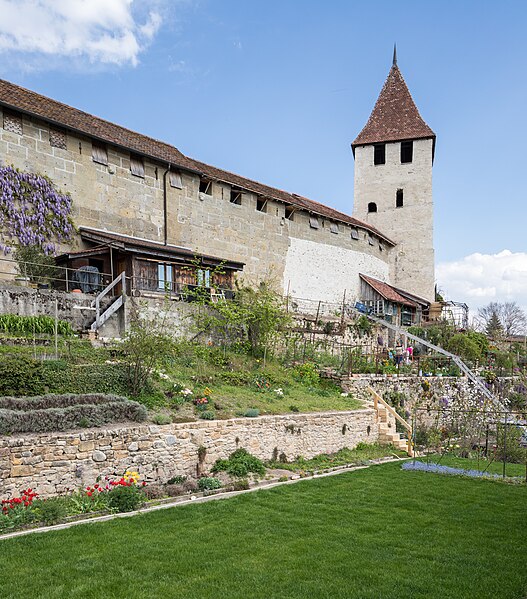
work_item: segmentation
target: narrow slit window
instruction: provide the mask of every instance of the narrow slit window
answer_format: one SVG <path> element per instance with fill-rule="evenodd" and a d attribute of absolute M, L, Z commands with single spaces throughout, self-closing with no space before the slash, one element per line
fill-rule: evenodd
<path fill-rule="evenodd" d="M 356 228 L 352 228 L 351 231 L 351 238 L 354 240 L 359 240 L 359 234 L 357 229 Z"/>
<path fill-rule="evenodd" d="M 375 202 L 371 202 L 369 203 L 368 204 L 368 213 L 376 213 L 377 211 L 377 205 Z"/>
<path fill-rule="evenodd" d="M 320 224 L 318 218 L 313 216 L 310 216 L 309 221 L 310 227 L 313 229 L 318 229 L 320 228 Z"/>
<path fill-rule="evenodd" d="M 404 201 L 404 196 L 403 191 L 402 189 L 398 189 L 396 192 L 396 208 L 400 208 L 403 207 Z"/>
<path fill-rule="evenodd" d="M 412 163 L 413 159 L 413 141 L 402 141 L 401 144 L 401 163 Z"/>
<path fill-rule="evenodd" d="M 256 201 L 256 210 L 260 212 L 267 212 L 267 200 L 263 198 L 257 198 Z"/>
<path fill-rule="evenodd" d="M 143 178 L 145 177 L 145 173 L 144 162 L 142 157 L 135 155 L 131 155 L 130 160 L 130 171 L 132 175 Z"/>
<path fill-rule="evenodd" d="M 21 115 L 13 112 L 4 111 L 3 118 L 3 128 L 7 131 L 20 135 L 23 135 L 23 130 L 22 119 Z"/>
<path fill-rule="evenodd" d="M 108 164 L 108 155 L 106 146 L 99 144 L 95 142 L 92 142 L 92 158 L 93 162 L 107 166 Z"/>
<path fill-rule="evenodd" d="M 182 177 L 180 172 L 178 171 L 170 171 L 169 174 L 169 182 L 170 186 L 174 188 L 181 189 L 183 188 L 182 181 Z"/>
<path fill-rule="evenodd" d="M 386 158 L 386 145 L 384 144 L 375 144 L 374 147 L 374 164 L 376 165 L 380 165 L 385 164 Z"/>
<path fill-rule="evenodd" d="M 199 192 L 208 195 L 212 195 L 212 181 L 203 178 L 200 180 L 199 191 Z"/>
<path fill-rule="evenodd" d="M 230 193 L 230 203 L 237 205 L 242 205 L 242 192 L 237 190 L 231 190 Z"/>
<path fill-rule="evenodd" d="M 56 129 L 50 129 L 49 134 L 49 139 L 51 147 L 56 147 L 60 149 L 67 150 L 67 139 L 65 131 L 60 130 Z"/>
<path fill-rule="evenodd" d="M 294 219 L 294 215 L 295 211 L 294 207 L 290 206 L 286 206 L 285 209 L 285 218 L 291 221 L 295 220 Z"/>
<path fill-rule="evenodd" d="M 338 234 L 339 232 L 338 224 L 333 222 L 331 223 L 330 224 L 330 232 L 334 234 Z"/>

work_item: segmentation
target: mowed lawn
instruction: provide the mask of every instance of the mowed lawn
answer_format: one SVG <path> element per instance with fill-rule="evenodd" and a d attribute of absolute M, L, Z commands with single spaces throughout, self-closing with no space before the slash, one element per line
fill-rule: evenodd
<path fill-rule="evenodd" d="M 170 509 L 105 523 L 85 525 L 66 530 L 0 541 L 0 595 L 2 599 L 26 597 L 45 598 L 244 598 L 326 598 L 521 599 L 527 596 L 527 487 L 400 470 L 400 464 L 391 463 L 337 476 L 305 481 L 224 500 Z"/>

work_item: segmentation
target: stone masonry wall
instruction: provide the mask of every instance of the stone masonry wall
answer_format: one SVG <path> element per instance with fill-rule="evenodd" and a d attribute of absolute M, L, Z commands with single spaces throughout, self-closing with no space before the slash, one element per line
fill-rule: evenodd
<path fill-rule="evenodd" d="M 35 489 L 41 496 L 51 496 L 94 483 L 97 477 L 121 475 L 128 468 L 136 469 L 148 483 L 164 483 L 175 475 L 196 476 L 198 465 L 198 447 L 205 447 L 207 451 L 200 471 L 207 472 L 217 458 L 225 458 L 237 448 L 241 446 L 262 459 L 270 459 L 274 451 L 285 454 L 290 459 L 300 455 L 309 458 L 321 453 L 337 451 L 345 447 L 352 448 L 360 442 L 374 443 L 378 437 L 378 428 L 374 411 L 369 409 L 354 411 L 301 414 L 173 424 L 162 426 L 137 425 L 59 433 L 48 433 L 0 437 L 0 499 L 11 496 L 28 487 Z"/>
<path fill-rule="evenodd" d="M 296 210 L 291 218 L 286 218 L 285 204 L 268 199 L 263 212 L 259 210 L 255 193 L 242 192 L 240 205 L 230 202 L 231 185 L 215 180 L 207 194 L 199 192 L 200 176 L 194 173 L 182 172 L 182 189 L 172 187 L 167 182 L 167 242 L 203 254 L 245 263 L 243 275 L 251 281 L 273 278 L 287 292 L 290 275 L 283 275 L 287 264 L 288 272 L 295 275 L 294 287 L 298 297 L 342 297 L 343 288 L 358 287 L 359 280 L 355 270 L 349 272 L 342 265 L 342 260 L 355 263 L 357 256 L 361 255 L 360 270 L 373 276 L 385 276 L 391 250 L 386 243 L 371 239 L 365 230 L 359 229 L 359 240 L 351 239 L 351 226 L 340 222 L 332 232 L 329 220 L 319 217 L 319 229 L 310 228 L 308 212 Z M 0 165 L 12 164 L 25 171 L 42 173 L 50 177 L 60 190 L 71 194 L 73 202 L 73 217 L 76 225 L 111 231 L 159 242 L 164 242 L 164 222 L 163 177 L 167 164 L 144 158 L 145 177 L 134 176 L 130 171 L 130 154 L 125 150 L 108 145 L 108 166 L 92 161 L 92 140 L 82 135 L 67 132 L 67 149 L 61 149 L 50 145 L 50 128 L 48 123 L 23 115 L 23 135 L 7 131 L 0 126 Z M 288 246 L 299 240 L 309 241 L 309 251 L 295 243 L 293 254 L 288 254 Z M 322 279 L 313 292 L 308 283 L 312 277 Z M 322 260 L 312 261 L 313 254 L 323 256 Z M 80 240 L 75 249 L 84 249 L 84 243 Z"/>

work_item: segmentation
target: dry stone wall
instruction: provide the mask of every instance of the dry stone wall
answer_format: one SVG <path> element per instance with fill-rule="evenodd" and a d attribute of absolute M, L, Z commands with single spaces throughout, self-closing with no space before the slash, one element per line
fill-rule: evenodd
<path fill-rule="evenodd" d="M 345 447 L 353 448 L 360 442 L 374 443 L 378 438 L 378 427 L 374 410 L 364 409 L 355 411 L 286 415 L 173 424 L 162 426 L 141 425 L 77 431 L 65 433 L 22 435 L 0 438 L 0 499 L 9 497 L 28 487 L 35 489 L 42 497 L 51 496 L 94 483 L 97 477 L 121 475 L 128 468 L 136 469 L 148 483 L 164 483 L 175 475 L 195 475 L 207 472 L 218 458 L 227 458 L 237 447 L 243 447 L 261 459 L 271 459 L 273 455 L 284 453 L 289 460 L 299 455 L 309 458 L 321 453 L 334 452 Z M 207 450 L 204 459 L 199 464 L 197 451 L 201 446 Z"/>

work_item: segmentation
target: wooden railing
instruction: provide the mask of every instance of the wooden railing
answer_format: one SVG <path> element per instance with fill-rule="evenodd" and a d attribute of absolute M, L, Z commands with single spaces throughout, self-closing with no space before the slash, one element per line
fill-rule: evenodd
<path fill-rule="evenodd" d="M 122 272 L 119 276 L 112 281 L 107 287 L 98 294 L 92 303 L 92 307 L 95 306 L 96 312 L 96 319 L 92 326 L 92 330 L 97 330 L 102 325 L 101 318 L 100 303 L 103 297 L 107 295 L 114 287 L 120 283 L 122 285 L 120 294 L 121 300 L 119 306 L 114 302 L 106 311 L 106 313 L 113 312 L 122 305 L 122 298 L 126 293 L 126 273 Z M 102 320 L 108 319 L 106 318 Z"/>
<path fill-rule="evenodd" d="M 373 397 L 375 411 L 379 411 L 377 410 L 380 403 L 407 431 L 407 440 L 408 454 L 412 455 L 413 452 L 412 447 L 412 439 L 413 433 L 411 425 L 405 420 L 395 411 L 393 407 L 388 404 L 373 388 L 369 387 L 368 386 L 368 390 Z"/>

